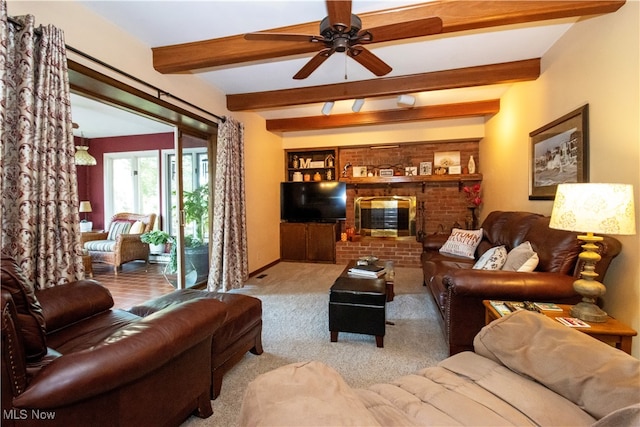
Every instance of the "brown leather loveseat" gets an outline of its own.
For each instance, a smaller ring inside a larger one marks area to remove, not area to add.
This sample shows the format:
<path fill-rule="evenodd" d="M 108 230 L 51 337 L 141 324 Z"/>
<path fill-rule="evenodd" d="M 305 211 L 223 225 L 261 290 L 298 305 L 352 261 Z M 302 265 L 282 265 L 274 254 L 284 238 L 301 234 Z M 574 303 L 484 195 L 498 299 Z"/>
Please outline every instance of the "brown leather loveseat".
<path fill-rule="evenodd" d="M 579 276 L 584 264 L 577 258 L 582 249 L 576 233 L 549 228 L 549 217 L 533 213 L 495 211 L 490 213 L 481 226 L 484 234 L 476 250 L 475 260 L 439 253 L 440 249 L 447 239 L 447 235 L 428 235 L 423 242 L 424 250 L 421 257 L 425 284 L 431 292 L 441 314 L 443 328 L 449 347 L 450 355 L 473 349 L 473 338 L 485 324 L 485 311 L 482 300 L 491 300 L 551 302 L 570 304 L 579 302 L 580 298 L 573 289 L 573 283 Z M 481 255 L 491 248 L 502 245 L 509 251 L 526 241 L 530 242 L 533 250 L 538 254 L 539 262 L 534 272 L 520 272 L 497 270 L 479 270 L 471 268 Z M 611 261 L 621 250 L 620 241 L 605 235 L 603 240 L 599 245 L 602 258 L 595 267 L 601 281 Z"/>
<path fill-rule="evenodd" d="M 192 413 L 205 418 L 212 414 L 210 398 L 212 335 L 225 321 L 227 314 L 226 304 L 215 299 L 195 299 L 171 306 L 143 318 L 127 311 L 112 309 L 113 300 L 108 290 L 94 280 L 84 280 L 35 291 L 15 261 L 2 254 L 2 391 L 2 426 L 38 425 L 133 426 L 165 426 L 178 425 Z"/>

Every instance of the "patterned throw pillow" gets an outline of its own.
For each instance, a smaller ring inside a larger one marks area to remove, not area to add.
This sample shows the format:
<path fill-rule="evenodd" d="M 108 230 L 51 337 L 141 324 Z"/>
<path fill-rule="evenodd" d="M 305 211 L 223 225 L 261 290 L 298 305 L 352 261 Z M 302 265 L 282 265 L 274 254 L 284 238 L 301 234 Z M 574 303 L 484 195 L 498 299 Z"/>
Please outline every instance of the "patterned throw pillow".
<path fill-rule="evenodd" d="M 529 241 L 525 241 L 508 253 L 506 262 L 502 268 L 502 270 L 508 271 L 525 272 L 530 272 L 535 270 L 539 262 L 539 258 L 537 254 L 533 249 Z"/>
<path fill-rule="evenodd" d="M 446 243 L 440 248 L 439 252 L 443 254 L 447 254 L 459 256 L 467 258 L 474 259 L 475 251 L 483 236 L 483 229 L 475 230 L 467 230 L 454 228 Z"/>
<path fill-rule="evenodd" d="M 107 240 L 116 240 L 120 234 L 127 234 L 131 228 L 131 223 L 126 221 L 115 221 L 111 223 L 109 232 Z"/>
<path fill-rule="evenodd" d="M 506 262 L 507 256 L 507 252 L 505 246 L 501 245 L 492 248 L 486 251 L 474 265 L 472 269 L 491 270 L 500 270 Z"/>

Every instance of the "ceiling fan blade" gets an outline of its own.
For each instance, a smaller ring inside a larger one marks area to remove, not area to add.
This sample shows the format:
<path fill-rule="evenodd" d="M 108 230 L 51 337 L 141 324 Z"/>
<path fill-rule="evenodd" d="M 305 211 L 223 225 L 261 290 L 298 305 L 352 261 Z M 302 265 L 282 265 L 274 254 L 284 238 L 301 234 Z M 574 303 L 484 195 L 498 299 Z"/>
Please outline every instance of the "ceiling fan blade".
<path fill-rule="evenodd" d="M 361 42 L 383 42 L 425 36 L 433 34 L 437 34 L 442 31 L 443 23 L 441 18 L 437 17 L 430 17 L 398 24 L 390 24 L 368 29 L 362 33 L 368 32 L 371 36 L 371 40 L 362 39 Z"/>
<path fill-rule="evenodd" d="M 247 40 L 267 41 L 271 41 L 312 42 L 316 42 L 324 40 L 321 36 L 313 35 L 296 34 L 282 33 L 260 32 L 254 33 L 248 33 L 243 36 Z"/>
<path fill-rule="evenodd" d="M 314 57 L 303 66 L 293 77 L 294 79 L 299 80 L 307 78 L 310 74 L 314 71 L 330 56 L 335 52 L 332 48 L 326 48 L 317 53 Z"/>
<path fill-rule="evenodd" d="M 347 51 L 347 54 L 377 76 L 382 76 L 388 74 L 392 69 L 391 67 L 364 47 L 360 45 L 356 45 Z"/>
<path fill-rule="evenodd" d="M 326 4 L 329 20 L 330 25 L 335 28 L 337 26 L 342 27 L 342 29 L 351 29 L 351 18 L 352 4 L 351 0 L 326 0 Z"/>

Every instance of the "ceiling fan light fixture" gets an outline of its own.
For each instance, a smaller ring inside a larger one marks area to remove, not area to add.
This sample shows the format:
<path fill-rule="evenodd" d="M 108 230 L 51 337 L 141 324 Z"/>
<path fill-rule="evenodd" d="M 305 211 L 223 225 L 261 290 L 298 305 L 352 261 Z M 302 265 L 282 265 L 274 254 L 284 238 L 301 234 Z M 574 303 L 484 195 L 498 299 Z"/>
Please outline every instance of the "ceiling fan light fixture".
<path fill-rule="evenodd" d="M 325 103 L 322 108 L 322 114 L 326 116 L 330 115 L 332 109 L 334 105 L 334 102 L 332 101 L 328 101 L 330 102 L 325 102 Z"/>
<path fill-rule="evenodd" d="M 364 98 L 357 98 L 359 99 L 355 99 L 353 104 L 352 107 L 352 111 L 358 113 L 356 112 L 360 112 L 360 111 L 363 106 L 365 101 Z"/>
<path fill-rule="evenodd" d="M 403 95 L 398 96 L 397 101 L 397 105 L 401 107 L 406 107 L 410 108 L 414 106 L 416 101 L 416 100 L 415 96 L 403 94 Z"/>

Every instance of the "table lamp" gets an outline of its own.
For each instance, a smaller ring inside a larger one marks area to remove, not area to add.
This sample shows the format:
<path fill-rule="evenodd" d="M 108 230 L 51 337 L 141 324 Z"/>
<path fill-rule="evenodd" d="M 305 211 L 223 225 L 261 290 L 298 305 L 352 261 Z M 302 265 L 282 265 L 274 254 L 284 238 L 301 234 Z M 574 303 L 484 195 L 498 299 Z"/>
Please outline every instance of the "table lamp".
<path fill-rule="evenodd" d="M 87 232 L 92 230 L 92 222 L 87 220 L 87 213 L 92 212 L 90 201 L 80 201 L 79 212 L 84 214 L 84 219 L 80 223 L 80 232 Z"/>
<path fill-rule="evenodd" d="M 586 243 L 581 247 L 585 250 L 578 257 L 585 263 L 580 279 L 576 280 L 573 285 L 575 291 L 583 297 L 581 302 L 575 305 L 571 311 L 571 316 L 590 322 L 606 322 L 607 314 L 596 305 L 597 299 L 605 293 L 606 289 L 603 284 L 594 279 L 599 275 L 595 272 L 595 266 L 601 258 L 596 242 L 602 241 L 603 237 L 595 236 L 594 233 L 621 235 L 635 235 L 635 217 L 633 191 L 632 185 L 624 184 L 582 183 L 558 184 L 549 226 L 552 228 L 580 232 L 586 232 L 586 235 L 578 235 L 578 239 Z"/>

